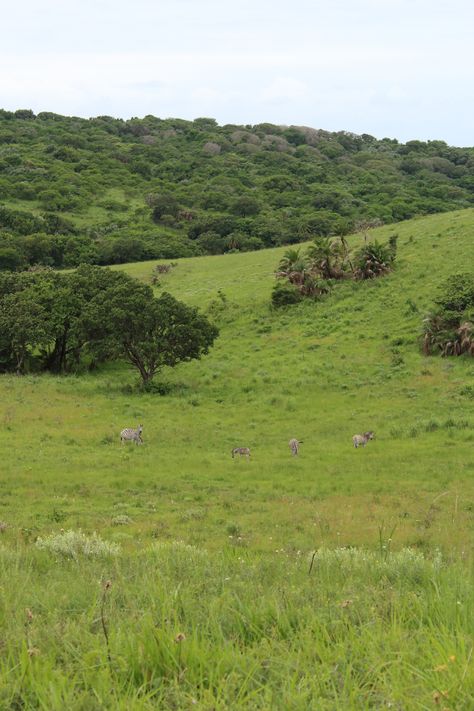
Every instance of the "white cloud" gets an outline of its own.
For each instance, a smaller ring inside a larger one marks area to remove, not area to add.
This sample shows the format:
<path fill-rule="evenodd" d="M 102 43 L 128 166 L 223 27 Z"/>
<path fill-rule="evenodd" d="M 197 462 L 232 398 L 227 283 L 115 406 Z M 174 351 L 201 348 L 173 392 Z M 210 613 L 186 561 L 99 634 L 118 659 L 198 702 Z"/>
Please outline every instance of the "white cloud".
<path fill-rule="evenodd" d="M 471 35 L 474 24 L 474 3 L 463 0 L 341 0 L 331 3 L 321 0 L 295 0 L 290 7 L 286 0 L 240 0 L 232 5 L 215 0 L 135 0 L 133 6 L 123 0 L 85 0 L 74 4 L 65 0 L 25 0 L 2 10 L 2 46 L 0 50 L 0 102 L 6 108 L 28 107 L 87 116 L 108 113 L 126 117 L 151 113 L 192 118 L 198 115 L 215 116 L 220 123 L 280 122 L 409 138 L 440 137 L 455 143 L 474 144 L 474 129 L 462 117 L 472 115 L 474 108 L 472 81 L 473 53 Z"/>

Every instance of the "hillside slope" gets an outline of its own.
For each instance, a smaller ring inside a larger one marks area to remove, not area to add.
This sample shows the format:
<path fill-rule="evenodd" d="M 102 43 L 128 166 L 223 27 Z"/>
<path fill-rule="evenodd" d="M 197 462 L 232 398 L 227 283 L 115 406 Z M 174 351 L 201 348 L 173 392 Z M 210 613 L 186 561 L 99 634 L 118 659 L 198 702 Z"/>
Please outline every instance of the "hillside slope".
<path fill-rule="evenodd" d="M 160 119 L 152 116 L 125 121 L 102 116 L 88 120 L 43 112 L 36 116 L 30 111 L 0 112 L 0 248 L 14 250 L 14 254 L 0 252 L 0 269 L 42 263 L 59 267 L 76 265 L 82 261 L 107 264 L 148 259 L 251 250 L 309 239 L 316 234 L 347 233 L 361 220 L 379 220 L 390 223 L 421 215 L 468 207 L 474 202 L 474 149 L 450 147 L 441 141 L 399 143 L 393 139 L 378 140 L 366 134 L 359 136 L 345 132 L 334 133 L 306 127 L 261 124 L 254 126 L 220 126 L 212 119 Z"/>
<path fill-rule="evenodd" d="M 0 549 L 2 638 L 0 708 L 151 711 L 155 708 L 247 711 L 368 710 L 391 708 L 418 711 L 435 708 L 469 711 L 474 707 L 473 633 L 474 453 L 474 362 L 468 358 L 423 358 L 418 347 L 421 320 L 443 278 L 474 263 L 474 209 L 416 220 L 393 227 L 399 235 L 399 264 L 393 273 L 372 283 L 341 283 L 328 299 L 275 312 L 268 308 L 274 270 L 282 249 L 182 260 L 161 278 L 161 286 L 207 313 L 220 324 L 221 334 L 208 356 L 162 373 L 156 394 L 137 391 L 133 374 L 121 363 L 78 377 L 0 375 Z M 144 424 L 144 446 L 120 445 L 120 429 Z M 149 283 L 156 262 L 126 265 L 127 271 Z M 352 434 L 375 429 L 376 440 L 355 451 Z M 295 436 L 303 440 L 299 457 L 291 457 L 287 440 Z M 234 446 L 250 446 L 252 459 L 230 457 Z M 386 239 L 392 229 L 383 227 L 377 235 Z"/>
<path fill-rule="evenodd" d="M 39 508 L 26 526 L 47 527 L 52 506 L 43 499 L 42 488 L 54 482 L 65 522 L 110 529 L 111 501 L 127 509 L 142 535 L 150 535 L 158 524 L 168 535 L 223 544 L 230 523 L 245 531 L 249 546 L 272 548 L 276 537 L 280 545 L 305 546 L 322 535 L 316 522 L 327 519 L 329 540 L 346 543 L 375 542 L 380 521 L 396 520 L 399 542 L 422 543 L 432 539 L 454 546 L 453 532 L 446 529 L 446 521 L 462 490 L 462 507 L 455 504 L 460 540 L 471 531 L 470 502 L 474 494 L 471 401 L 474 367 L 469 359 L 424 358 L 419 351 L 420 324 L 442 278 L 471 264 L 474 256 L 474 210 L 410 221 L 395 227 L 400 239 L 397 271 L 373 283 L 342 283 L 327 300 L 274 313 L 268 303 L 280 250 L 182 260 L 161 279 L 163 288 L 202 309 L 217 321 L 222 333 L 207 357 L 162 374 L 164 396 L 137 394 L 130 388 L 134 375 L 118 365 L 89 376 L 2 378 L 4 424 L 0 437 L 7 448 L 3 468 L 21 519 L 21 494 L 29 491 Z M 143 422 L 146 447 L 119 449 L 116 436 L 122 427 Z M 418 528 L 434 497 L 443 492 L 438 527 Z M 374 429 L 378 439 L 363 451 L 354 451 L 350 442 L 353 433 Z M 129 264 L 126 271 L 146 281 L 151 278 L 153 263 Z M 253 461 L 232 461 L 230 451 L 233 446 L 250 446 Z M 287 441 L 295 436 L 305 441 L 299 459 L 290 458 Z M 391 233 L 387 226 L 377 233 L 382 237 Z M 298 511 L 298 527 L 294 526 L 294 506 Z"/>

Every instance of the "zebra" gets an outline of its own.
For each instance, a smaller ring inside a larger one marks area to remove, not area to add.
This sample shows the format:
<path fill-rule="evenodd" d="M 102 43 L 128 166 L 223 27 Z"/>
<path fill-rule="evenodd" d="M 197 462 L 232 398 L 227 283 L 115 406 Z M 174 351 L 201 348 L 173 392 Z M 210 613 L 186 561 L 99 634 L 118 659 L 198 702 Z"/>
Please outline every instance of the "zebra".
<path fill-rule="evenodd" d="M 143 426 L 141 423 L 136 429 L 130 428 L 126 428 L 121 431 L 120 436 L 121 441 L 122 445 L 125 441 L 134 441 L 136 445 L 142 444 L 143 442 L 141 435 L 143 430 Z"/>
<path fill-rule="evenodd" d="M 233 459 L 237 453 L 239 455 L 242 456 L 246 456 L 248 460 L 250 457 L 250 449 L 247 447 L 237 447 L 232 450 L 231 454 Z"/>
<path fill-rule="evenodd" d="M 361 435 L 358 434 L 353 436 L 352 439 L 354 447 L 357 448 L 361 445 L 364 447 L 369 440 L 373 440 L 375 438 L 375 434 L 373 431 L 369 431 Z"/>
<path fill-rule="evenodd" d="M 293 438 L 288 442 L 292 455 L 297 457 L 299 449 L 299 445 L 303 443 L 303 441 L 302 440 L 298 440 L 295 438 Z"/>

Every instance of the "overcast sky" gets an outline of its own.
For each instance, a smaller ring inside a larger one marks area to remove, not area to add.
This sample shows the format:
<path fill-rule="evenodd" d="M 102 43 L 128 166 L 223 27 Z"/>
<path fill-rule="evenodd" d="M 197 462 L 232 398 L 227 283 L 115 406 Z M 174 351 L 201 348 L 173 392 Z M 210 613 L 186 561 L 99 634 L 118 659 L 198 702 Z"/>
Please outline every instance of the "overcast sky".
<path fill-rule="evenodd" d="M 474 145 L 474 2 L 468 0 L 192 0 L 18 0 L 2 6 L 0 58 L 0 106 L 7 109 L 28 108 L 86 117 L 104 114 L 125 118 L 150 114 L 160 117 L 194 118 L 209 115 L 221 123 L 255 124 L 264 121 L 393 137 L 400 139 L 442 139 L 454 145 Z"/>

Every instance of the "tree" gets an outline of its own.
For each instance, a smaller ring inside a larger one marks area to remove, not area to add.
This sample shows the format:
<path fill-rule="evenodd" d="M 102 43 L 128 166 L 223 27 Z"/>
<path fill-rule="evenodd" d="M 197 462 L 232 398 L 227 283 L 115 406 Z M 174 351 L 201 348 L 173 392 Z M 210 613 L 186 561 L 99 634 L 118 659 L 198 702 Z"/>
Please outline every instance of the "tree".
<path fill-rule="evenodd" d="M 159 222 L 162 216 L 166 214 L 176 217 L 179 211 L 179 204 L 173 193 L 151 193 L 146 198 L 147 205 L 152 208 L 152 218 L 154 222 Z"/>
<path fill-rule="evenodd" d="M 354 276 L 358 279 L 369 279 L 385 275 L 391 271 L 395 257 L 395 253 L 391 244 L 382 244 L 376 241 L 365 244 L 355 255 L 355 265 Z"/>
<path fill-rule="evenodd" d="M 297 287 L 301 295 L 313 297 L 321 296 L 329 292 L 332 286 L 330 280 L 325 280 L 317 270 L 313 269 L 307 254 L 301 254 L 300 249 L 289 249 L 285 253 L 279 264 L 278 270 L 276 274 L 277 278 L 285 278 L 295 287 Z M 272 297 L 272 300 L 275 305 L 275 299 L 280 299 L 291 298 L 289 291 L 286 296 L 281 292 L 277 291 Z"/>
<path fill-rule="evenodd" d="M 235 200 L 231 207 L 233 214 L 244 217 L 256 215 L 260 212 L 260 204 L 258 200 L 254 197 L 250 195 L 244 195 Z"/>
<path fill-rule="evenodd" d="M 84 326 L 92 343 L 91 350 L 103 357 L 121 357 L 138 371 L 144 385 L 148 385 L 159 371 L 165 366 L 173 367 L 179 363 L 199 358 L 208 351 L 218 334 L 217 328 L 195 309 L 178 301 L 168 293 L 164 293 L 157 299 L 153 297 L 152 289 L 136 282 L 132 284 L 118 283 L 106 292 L 101 293 L 89 303 L 84 315 Z"/>
<path fill-rule="evenodd" d="M 43 307 L 48 315 L 52 337 L 41 353 L 43 368 L 58 373 L 67 372 L 79 363 L 82 354 L 87 348 L 91 348 L 90 339 L 84 321 L 84 315 L 88 305 L 99 295 L 106 298 L 109 290 L 118 283 L 124 284 L 127 288 L 132 289 L 135 281 L 123 273 L 88 265 L 83 265 L 71 274 L 60 274 L 49 272 L 39 276 L 35 284 L 35 296 L 37 303 Z"/>
<path fill-rule="evenodd" d="M 343 237 L 338 241 L 323 237 L 315 239 L 313 243 L 308 250 L 308 254 L 311 264 L 311 269 L 324 279 L 340 279 L 347 276 L 350 263 L 347 244 Z"/>
<path fill-rule="evenodd" d="M 48 315 L 44 308 L 36 302 L 32 288 L 15 293 L 7 294 L 0 303 L 0 332 L 2 333 L 3 349 L 13 357 L 14 366 L 18 374 L 24 373 L 26 358 L 36 350 L 45 347 L 52 337 Z"/>
<path fill-rule="evenodd" d="M 6 246 L 0 248 L 0 271 L 14 271 L 20 269 L 24 261 L 22 255 L 13 247 Z"/>

